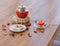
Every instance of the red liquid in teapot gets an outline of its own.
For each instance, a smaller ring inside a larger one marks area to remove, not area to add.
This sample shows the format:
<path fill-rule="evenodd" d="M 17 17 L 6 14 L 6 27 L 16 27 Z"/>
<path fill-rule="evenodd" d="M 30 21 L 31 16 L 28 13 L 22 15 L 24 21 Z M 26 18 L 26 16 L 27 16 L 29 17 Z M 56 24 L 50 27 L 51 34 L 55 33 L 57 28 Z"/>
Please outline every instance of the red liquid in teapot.
<path fill-rule="evenodd" d="M 28 16 L 28 11 L 22 12 L 16 11 L 16 15 L 20 18 L 24 18 Z"/>

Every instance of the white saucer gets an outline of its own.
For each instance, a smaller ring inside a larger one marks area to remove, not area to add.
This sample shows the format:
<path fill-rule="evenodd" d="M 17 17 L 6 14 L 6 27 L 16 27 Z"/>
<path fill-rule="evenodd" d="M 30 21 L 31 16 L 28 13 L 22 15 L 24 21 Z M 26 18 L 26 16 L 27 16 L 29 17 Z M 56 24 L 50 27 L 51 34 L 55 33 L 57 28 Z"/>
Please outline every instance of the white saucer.
<path fill-rule="evenodd" d="M 34 22 L 34 27 L 39 28 L 45 28 L 50 24 L 46 23 L 45 24 L 43 27 L 39 26 L 35 23 Z"/>
<path fill-rule="evenodd" d="M 9 28 L 9 30 L 13 31 L 14 32 L 21 32 L 26 30 L 26 26 L 25 25 L 17 24 L 13 24 L 15 25 L 11 25 Z M 19 26 L 21 27 L 16 27 Z"/>

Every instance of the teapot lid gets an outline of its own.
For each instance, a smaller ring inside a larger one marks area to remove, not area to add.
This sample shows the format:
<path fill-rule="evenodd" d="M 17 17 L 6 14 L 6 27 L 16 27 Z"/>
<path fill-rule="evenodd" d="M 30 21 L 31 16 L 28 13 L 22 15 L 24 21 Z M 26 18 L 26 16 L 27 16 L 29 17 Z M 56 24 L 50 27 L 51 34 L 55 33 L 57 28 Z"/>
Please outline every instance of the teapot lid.
<path fill-rule="evenodd" d="M 17 11 L 21 12 L 22 10 L 27 11 L 28 11 L 28 8 L 26 6 L 22 5 L 20 5 L 19 7 L 18 5 Z"/>

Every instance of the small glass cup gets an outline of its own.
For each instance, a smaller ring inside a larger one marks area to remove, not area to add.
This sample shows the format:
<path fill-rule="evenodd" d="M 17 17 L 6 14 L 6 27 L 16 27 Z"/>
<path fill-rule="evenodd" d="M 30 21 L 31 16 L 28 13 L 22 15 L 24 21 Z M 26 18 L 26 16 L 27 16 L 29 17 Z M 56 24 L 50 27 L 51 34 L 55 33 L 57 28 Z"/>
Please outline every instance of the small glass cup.
<path fill-rule="evenodd" d="M 36 22 L 37 26 L 43 27 L 45 23 L 43 20 L 37 20 Z"/>

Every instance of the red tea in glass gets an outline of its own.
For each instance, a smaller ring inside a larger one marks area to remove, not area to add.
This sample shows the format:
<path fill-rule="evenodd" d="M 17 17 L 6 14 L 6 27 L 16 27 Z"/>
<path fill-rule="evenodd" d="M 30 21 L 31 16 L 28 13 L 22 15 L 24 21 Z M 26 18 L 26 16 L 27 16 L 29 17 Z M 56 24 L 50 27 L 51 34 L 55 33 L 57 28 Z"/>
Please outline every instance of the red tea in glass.
<path fill-rule="evenodd" d="M 42 20 L 37 20 L 37 25 L 40 26 L 44 26 L 45 22 Z"/>

